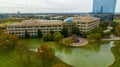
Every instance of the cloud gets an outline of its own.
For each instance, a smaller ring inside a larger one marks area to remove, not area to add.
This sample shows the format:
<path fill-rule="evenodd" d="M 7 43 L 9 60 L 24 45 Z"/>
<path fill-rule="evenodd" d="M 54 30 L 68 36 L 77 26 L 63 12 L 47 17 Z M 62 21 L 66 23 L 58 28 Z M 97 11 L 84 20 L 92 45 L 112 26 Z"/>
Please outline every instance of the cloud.
<path fill-rule="evenodd" d="M 31 13 L 36 12 L 92 12 L 92 10 L 93 0 L 0 0 L 0 8 L 1 8 L 0 12 L 14 13 L 19 11 L 22 12 L 33 12 Z M 120 9 L 119 11 L 118 7 L 116 9 L 119 13 Z"/>

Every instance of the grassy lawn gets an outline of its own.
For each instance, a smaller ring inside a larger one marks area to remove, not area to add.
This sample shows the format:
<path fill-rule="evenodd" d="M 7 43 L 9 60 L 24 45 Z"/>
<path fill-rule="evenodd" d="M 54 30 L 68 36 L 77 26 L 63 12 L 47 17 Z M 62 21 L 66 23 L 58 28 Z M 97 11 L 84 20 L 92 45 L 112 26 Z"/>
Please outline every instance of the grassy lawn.
<path fill-rule="evenodd" d="M 11 24 L 15 22 L 21 22 L 23 20 L 21 19 L 4 19 L 0 20 L 0 27 L 5 27 L 7 25 Z"/>
<path fill-rule="evenodd" d="M 0 23 L 0 27 L 4 27 L 8 25 L 14 23 L 12 22 L 8 21 L 10 22 Z"/>
<path fill-rule="evenodd" d="M 32 52 L 31 50 L 30 54 L 30 58 L 31 62 L 29 65 L 28 60 L 28 59 L 26 55 L 23 55 L 21 60 L 20 57 L 17 53 L 14 53 L 16 52 L 12 49 L 4 49 L 6 50 L 1 50 L 0 53 L 0 67 L 42 67 L 41 64 L 42 66 L 42 61 L 38 58 L 36 52 Z M 58 43 L 52 42 L 40 42 L 39 39 L 29 39 L 28 42 L 29 40 L 30 47 L 35 48 L 41 45 L 41 44 L 45 44 L 50 46 L 49 47 L 54 45 Z M 72 67 L 68 65 L 67 65 L 60 60 L 56 57 L 55 57 L 53 62 L 52 65 L 60 63 L 60 64 L 64 64 L 68 67 Z M 49 66 L 51 67 L 53 67 L 48 64 L 50 63 L 48 63 L 45 64 Z M 39 40 L 37 42 L 34 40 Z"/>
<path fill-rule="evenodd" d="M 112 51 L 114 55 L 116 60 L 115 61 L 111 66 L 112 67 L 120 67 L 120 50 L 118 46 L 114 46 L 113 48 L 112 46 Z"/>
<path fill-rule="evenodd" d="M 24 58 L 20 60 L 19 57 L 20 56 L 13 51 L 14 50 L 8 49 L 6 50 L 0 51 L 0 67 L 36 67 L 40 66 L 41 61 L 37 59 L 39 58 L 36 58 L 36 54 L 32 52 L 31 53 L 31 61 L 30 65 L 27 61 L 27 57 L 25 56 L 22 57 Z"/>
<path fill-rule="evenodd" d="M 114 22 L 116 22 L 120 23 L 120 20 L 114 20 Z"/>

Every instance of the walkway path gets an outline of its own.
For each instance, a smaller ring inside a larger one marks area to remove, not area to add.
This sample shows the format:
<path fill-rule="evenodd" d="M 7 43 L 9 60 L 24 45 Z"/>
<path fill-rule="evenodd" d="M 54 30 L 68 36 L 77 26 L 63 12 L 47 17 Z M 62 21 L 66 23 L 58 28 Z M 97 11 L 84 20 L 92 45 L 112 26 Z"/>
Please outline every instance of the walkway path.
<path fill-rule="evenodd" d="M 109 41 L 116 40 L 120 40 L 120 37 L 109 37 L 111 38 L 107 38 L 101 39 L 104 41 Z"/>

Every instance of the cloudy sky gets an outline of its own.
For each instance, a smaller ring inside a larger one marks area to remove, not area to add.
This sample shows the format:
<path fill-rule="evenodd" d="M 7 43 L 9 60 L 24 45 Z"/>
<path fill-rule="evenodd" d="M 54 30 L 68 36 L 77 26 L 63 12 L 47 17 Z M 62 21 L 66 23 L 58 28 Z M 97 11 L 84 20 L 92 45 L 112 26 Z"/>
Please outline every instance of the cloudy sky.
<path fill-rule="evenodd" d="M 0 0 L 0 13 L 15 13 L 19 11 L 23 13 L 28 13 L 26 12 L 33 13 L 37 12 L 41 13 L 45 13 L 48 12 L 46 13 L 53 12 L 92 12 L 92 10 L 93 0 Z M 116 12 L 120 12 L 120 0 L 118 0 L 117 3 Z"/>

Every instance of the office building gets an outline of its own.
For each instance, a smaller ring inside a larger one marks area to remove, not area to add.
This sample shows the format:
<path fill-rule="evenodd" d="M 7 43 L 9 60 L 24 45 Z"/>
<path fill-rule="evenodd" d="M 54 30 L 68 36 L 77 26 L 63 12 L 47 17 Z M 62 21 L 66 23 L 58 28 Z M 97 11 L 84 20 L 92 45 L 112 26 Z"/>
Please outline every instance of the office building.
<path fill-rule="evenodd" d="M 37 35 L 38 29 L 41 30 L 43 35 L 45 35 L 49 33 L 50 33 L 51 30 L 55 32 L 60 32 L 63 28 L 67 28 L 69 33 L 70 34 L 71 34 L 73 29 L 75 28 L 73 27 L 78 27 L 81 32 L 88 32 L 97 26 L 99 26 L 99 20 L 100 20 L 99 18 L 95 18 L 86 16 L 80 16 L 82 17 L 77 17 L 65 19 L 64 21 L 58 20 L 26 20 L 20 23 L 19 22 L 17 23 L 18 22 L 9 25 L 7 26 L 7 30 L 9 34 L 14 34 L 24 37 L 25 33 L 26 30 L 30 35 L 32 37 L 36 37 Z"/>
<path fill-rule="evenodd" d="M 95 14 L 94 17 L 97 17 L 101 19 L 100 21 L 103 22 L 109 22 L 113 21 L 114 17 L 115 10 L 116 6 L 116 1 L 118 0 L 92 0 L 94 1 L 93 6 L 93 13 Z"/>
<path fill-rule="evenodd" d="M 113 13 L 114 14 L 116 6 L 116 1 L 118 0 L 94 0 L 93 7 L 93 13 Z"/>

